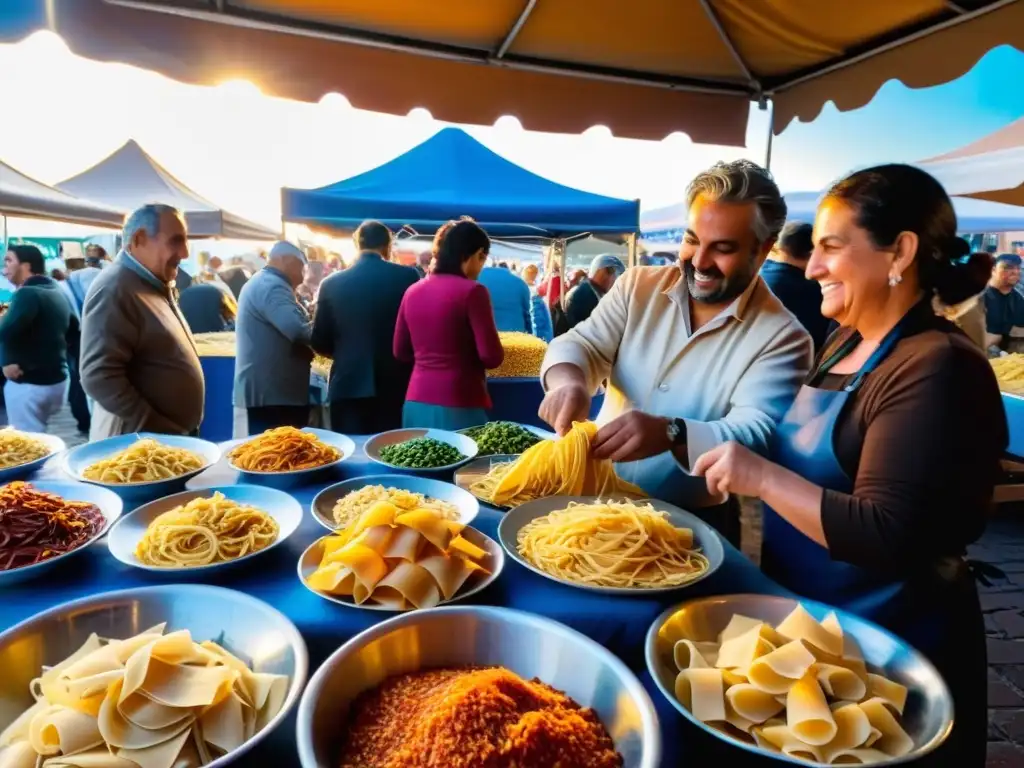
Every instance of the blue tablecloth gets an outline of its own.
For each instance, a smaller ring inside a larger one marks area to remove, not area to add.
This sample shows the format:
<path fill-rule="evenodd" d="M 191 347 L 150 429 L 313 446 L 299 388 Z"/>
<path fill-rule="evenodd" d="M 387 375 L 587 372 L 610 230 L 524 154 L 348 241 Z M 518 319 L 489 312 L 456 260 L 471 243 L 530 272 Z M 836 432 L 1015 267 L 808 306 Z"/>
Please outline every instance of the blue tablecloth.
<path fill-rule="evenodd" d="M 200 437 L 218 443 L 232 439 L 233 435 L 234 414 L 232 400 L 235 370 L 235 357 L 200 357 L 205 380 L 204 418 L 200 428 Z M 543 391 L 538 378 L 502 378 L 488 380 L 488 387 L 494 407 L 489 411 L 491 420 L 507 420 L 536 426 L 546 429 L 550 428 L 538 418 L 538 410 L 543 397 Z M 592 401 L 591 418 L 596 417 L 605 397 L 599 393 Z"/>
<path fill-rule="evenodd" d="M 560 621 L 588 635 L 620 656 L 643 680 L 660 713 L 664 746 L 663 766 L 682 765 L 684 750 L 688 760 L 729 759 L 732 765 L 743 764 L 743 754 L 705 735 L 686 721 L 663 697 L 645 671 L 643 652 L 645 635 L 653 621 L 667 606 L 693 596 L 748 592 L 786 594 L 735 548 L 725 542 L 725 562 L 716 574 L 686 590 L 669 596 L 625 598 L 597 594 L 562 585 L 536 575 L 509 558 L 500 579 L 475 598 L 476 602 L 525 610 Z M 318 597 L 301 585 L 296 572 L 298 558 L 309 545 L 326 532 L 308 512 L 313 496 L 327 485 L 348 478 L 380 472 L 362 454 L 363 437 L 356 437 L 357 453 L 314 485 L 291 490 L 307 512 L 301 526 L 285 544 L 245 565 L 205 578 L 205 582 L 239 590 L 272 604 L 291 618 L 308 643 L 311 673 L 332 652 L 358 632 L 395 614 L 341 607 Z M 129 567 L 112 558 L 102 541 L 45 578 L 6 588 L 0 598 L 0 629 L 5 629 L 39 612 L 75 598 L 107 591 L 167 582 L 167 578 Z M 297 766 L 293 717 L 246 760 L 247 765 Z M 190 482 L 190 488 L 237 483 L 238 475 L 223 460 Z M 493 538 L 502 513 L 485 506 L 472 525 Z M 36 479 L 62 477 L 56 463 L 52 460 L 36 475 Z"/>
<path fill-rule="evenodd" d="M 1002 397 L 1009 429 L 1010 440 L 1007 452 L 1014 456 L 1024 458 L 1024 398 L 1012 394 L 1002 393 Z"/>

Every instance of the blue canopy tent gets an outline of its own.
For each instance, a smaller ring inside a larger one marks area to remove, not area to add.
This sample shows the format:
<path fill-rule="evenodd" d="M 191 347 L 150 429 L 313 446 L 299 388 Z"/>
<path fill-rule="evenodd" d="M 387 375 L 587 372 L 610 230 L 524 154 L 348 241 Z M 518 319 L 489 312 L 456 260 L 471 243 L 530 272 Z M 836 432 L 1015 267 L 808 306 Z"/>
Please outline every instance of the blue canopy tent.
<path fill-rule="evenodd" d="M 461 216 L 471 216 L 494 237 L 558 238 L 581 233 L 627 234 L 639 228 L 639 201 L 602 196 L 564 186 L 528 171 L 492 151 L 459 128 L 445 128 L 408 152 L 368 172 L 314 190 L 282 189 L 283 221 L 337 230 L 351 230 L 367 219 L 379 219 L 394 230 L 407 226 L 418 232 L 433 232 L 446 221 Z"/>
<path fill-rule="evenodd" d="M 1024 207 L 962 197 L 952 197 L 958 221 L 958 228 L 961 233 L 991 233 L 1024 231 Z M 682 236 L 686 220 L 686 208 L 683 203 L 643 212 L 640 227 L 644 238 L 657 241 L 678 240 Z M 788 208 L 788 220 L 813 222 L 821 192 L 795 192 L 784 195 Z"/>

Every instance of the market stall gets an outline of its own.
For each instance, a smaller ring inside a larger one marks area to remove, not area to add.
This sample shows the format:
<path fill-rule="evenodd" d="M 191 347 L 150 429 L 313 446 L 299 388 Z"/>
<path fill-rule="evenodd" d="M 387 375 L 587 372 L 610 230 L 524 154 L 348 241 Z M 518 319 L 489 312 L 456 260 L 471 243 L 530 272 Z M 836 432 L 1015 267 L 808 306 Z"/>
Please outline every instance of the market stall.
<path fill-rule="evenodd" d="M 546 347 L 544 342 L 526 334 L 501 334 L 507 357 L 501 368 L 489 373 L 488 386 L 494 405 L 489 414 L 492 419 L 510 421 L 547 428 L 537 414 L 544 392 L 537 377 Z M 196 335 L 197 346 L 206 384 L 203 422 L 200 426 L 200 435 L 206 440 L 221 441 L 239 437 L 244 427 L 239 421 L 233 402 L 235 367 L 235 338 L 233 332 Z M 324 408 L 331 361 L 317 355 L 311 370 L 310 400 L 312 408 Z M 593 398 L 591 416 L 597 416 L 605 396 L 600 393 Z M 324 415 L 319 423 L 329 423 Z"/>
<path fill-rule="evenodd" d="M 514 562 L 508 562 L 500 577 L 488 588 L 466 602 L 507 607 L 528 611 L 560 621 L 596 640 L 624 660 L 641 679 L 659 710 L 664 766 L 678 765 L 687 756 L 710 760 L 716 753 L 738 765 L 746 765 L 742 751 L 717 742 L 683 720 L 659 693 L 647 672 L 643 654 L 646 631 L 664 609 L 688 597 L 736 593 L 786 594 L 736 549 L 725 543 L 725 561 L 716 573 L 682 593 L 620 597 L 573 588 L 542 577 Z M 325 533 L 308 509 L 315 495 L 327 485 L 344 479 L 379 473 L 380 467 L 369 462 L 361 452 L 365 438 L 356 437 L 356 453 L 319 482 L 288 491 L 303 505 L 303 516 L 299 529 L 276 549 L 261 556 L 253 563 L 209 572 L 201 581 L 238 590 L 276 606 L 294 622 L 308 645 L 311 671 L 316 669 L 329 654 L 354 635 L 395 614 L 332 605 L 306 588 L 296 575 L 296 564 L 306 547 Z M 122 564 L 101 544 L 83 551 L 47 578 L 5 588 L 0 607 L 0 628 L 8 628 L 36 613 L 70 600 L 106 591 L 172 582 L 182 576 L 167 578 Z M 290 718 L 243 762 L 248 765 L 295 765 L 295 718 Z M 238 482 L 239 475 L 223 460 L 190 482 L 190 487 L 230 486 Z M 496 527 L 504 515 L 485 506 L 473 522 L 474 528 L 496 539 Z M 31 479 L 38 481 L 66 479 L 54 459 Z M 750 764 L 766 765 L 763 759 Z"/>

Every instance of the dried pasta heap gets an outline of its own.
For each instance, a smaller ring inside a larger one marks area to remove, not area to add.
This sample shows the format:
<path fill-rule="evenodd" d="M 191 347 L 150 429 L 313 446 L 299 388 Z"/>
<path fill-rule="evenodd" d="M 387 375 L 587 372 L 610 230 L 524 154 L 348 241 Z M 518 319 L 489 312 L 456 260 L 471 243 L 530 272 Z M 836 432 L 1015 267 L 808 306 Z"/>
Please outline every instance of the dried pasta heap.
<path fill-rule="evenodd" d="M 547 348 L 547 343 L 541 339 L 531 334 L 520 332 L 500 332 L 499 336 L 504 350 L 504 358 L 502 363 L 498 368 L 487 371 L 487 377 L 492 378 L 510 378 L 515 377 L 538 378 Z"/>
<path fill-rule="evenodd" d="M 757 619 L 735 614 L 714 643 L 679 639 L 674 646 L 674 662 L 679 671 L 675 684 L 676 697 L 696 718 L 736 738 L 758 744 L 763 749 L 822 764 L 869 764 L 909 754 L 915 745 L 900 723 L 907 700 L 907 687 L 869 670 L 855 640 L 843 631 L 834 612 L 819 623 L 800 604 L 775 628 Z"/>
<path fill-rule="evenodd" d="M 610 460 L 595 460 L 590 457 L 590 442 L 598 432 L 594 422 L 573 423 L 572 430 L 560 439 L 542 441 L 528 449 L 515 461 L 497 465 L 484 477 L 472 484 L 471 491 L 480 498 L 493 504 L 512 507 L 549 496 L 605 496 L 616 494 L 642 497 L 646 495 L 640 488 L 619 478 Z"/>
<path fill-rule="evenodd" d="M 442 511 L 422 508 L 405 512 L 387 502 L 378 502 L 365 512 L 357 522 L 338 533 L 321 539 L 321 561 L 319 566 L 305 581 L 311 589 L 331 595 L 350 598 L 357 605 L 368 603 L 399 610 L 430 608 L 453 598 L 471 576 L 489 574 L 487 552 L 463 536 L 464 525 L 444 518 Z"/>
<path fill-rule="evenodd" d="M 36 702 L 0 734 L 0 765 L 54 768 L 198 768 L 240 747 L 268 724 L 282 708 L 288 691 L 288 677 L 254 672 L 238 658 L 214 642 L 195 643 L 187 629 L 165 634 L 163 624 L 124 640 L 103 641 L 94 633 L 76 653 L 52 668 L 43 668 L 42 675 L 30 684 Z"/>

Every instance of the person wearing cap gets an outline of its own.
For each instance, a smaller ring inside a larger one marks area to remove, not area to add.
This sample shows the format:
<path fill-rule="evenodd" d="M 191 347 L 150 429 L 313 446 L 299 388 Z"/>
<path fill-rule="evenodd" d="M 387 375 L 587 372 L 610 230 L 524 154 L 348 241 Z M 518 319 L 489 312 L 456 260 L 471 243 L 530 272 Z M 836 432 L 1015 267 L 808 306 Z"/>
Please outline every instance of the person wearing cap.
<path fill-rule="evenodd" d="M 784 226 L 775 245 L 761 269 L 760 274 L 772 291 L 810 334 L 816 351 L 820 350 L 828 336 L 830 321 L 821 314 L 822 295 L 820 287 L 816 281 L 807 279 L 805 272 L 813 250 L 813 224 L 793 221 Z"/>
<path fill-rule="evenodd" d="M 602 297 L 610 290 L 619 276 L 625 272 L 625 264 L 614 254 L 603 254 L 594 258 L 590 266 L 588 276 L 569 292 L 567 297 L 566 314 L 570 328 L 574 327 L 589 317 Z"/>
<path fill-rule="evenodd" d="M 986 317 L 986 342 L 991 354 L 1020 351 L 1024 344 L 1024 296 L 1014 289 L 1020 281 L 1022 260 L 1019 255 L 1006 253 L 998 256 L 988 285 L 983 294 Z"/>
<path fill-rule="evenodd" d="M 296 290 L 303 282 L 307 257 L 298 247 L 286 241 L 278 241 L 270 250 L 266 267 L 251 278 L 241 290 L 236 321 L 236 366 L 234 396 L 235 406 L 247 410 L 248 432 L 251 436 L 283 425 L 302 428 L 308 425 L 310 413 L 310 366 L 313 356 L 311 345 L 312 321 L 297 299 Z"/>

